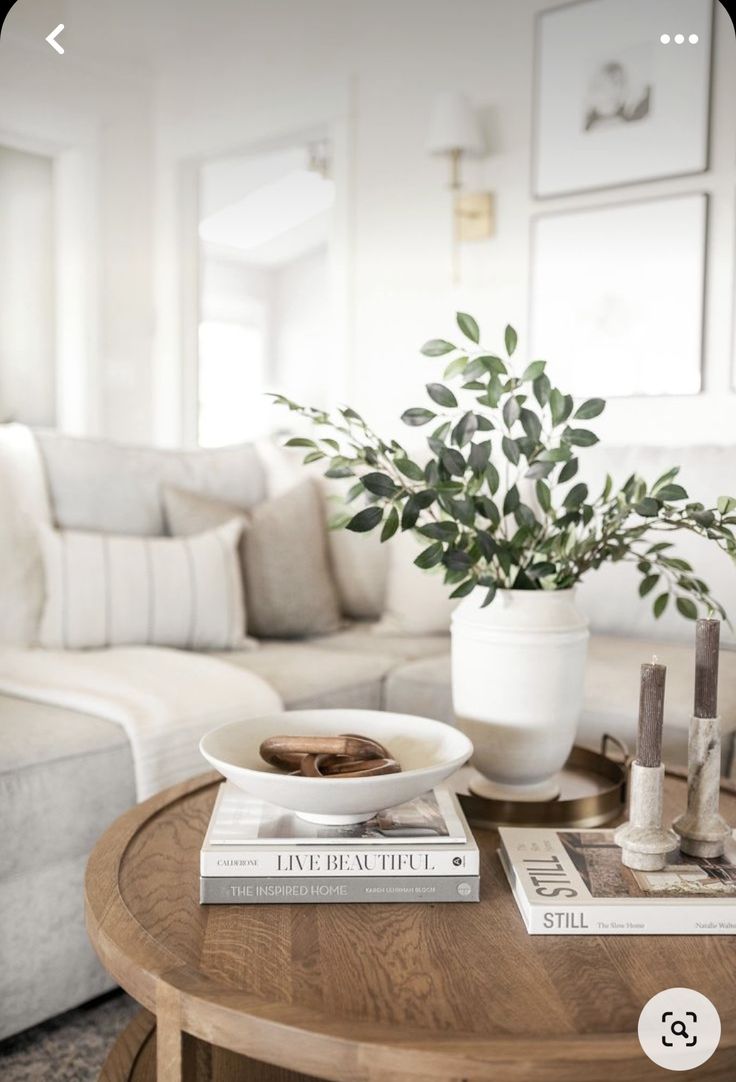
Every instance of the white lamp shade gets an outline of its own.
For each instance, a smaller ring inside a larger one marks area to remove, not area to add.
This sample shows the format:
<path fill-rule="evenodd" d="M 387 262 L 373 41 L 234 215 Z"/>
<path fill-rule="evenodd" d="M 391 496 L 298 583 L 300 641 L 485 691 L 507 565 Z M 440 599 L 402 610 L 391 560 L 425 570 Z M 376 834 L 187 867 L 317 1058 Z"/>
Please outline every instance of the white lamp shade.
<path fill-rule="evenodd" d="M 476 113 L 463 93 L 457 92 L 444 92 L 437 96 L 434 103 L 427 142 L 427 149 L 429 153 L 437 155 L 458 151 L 468 154 L 480 155 L 485 147 Z"/>

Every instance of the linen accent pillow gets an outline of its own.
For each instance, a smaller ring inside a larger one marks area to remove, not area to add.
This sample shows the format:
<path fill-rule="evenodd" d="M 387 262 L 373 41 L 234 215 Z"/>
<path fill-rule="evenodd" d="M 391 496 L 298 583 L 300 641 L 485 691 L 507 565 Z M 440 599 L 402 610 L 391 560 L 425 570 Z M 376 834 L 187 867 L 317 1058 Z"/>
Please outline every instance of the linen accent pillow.
<path fill-rule="evenodd" d="M 237 550 L 244 520 L 231 518 L 226 524 L 195 537 L 183 539 L 137 537 L 59 530 L 39 524 L 39 535 L 46 582 L 46 599 L 40 627 L 39 643 L 46 648 L 79 649 L 126 645 L 153 645 L 202 650 L 227 650 L 244 644 L 244 608 Z"/>
<path fill-rule="evenodd" d="M 341 611 L 346 617 L 357 620 L 377 620 L 383 613 L 389 562 L 388 545 L 381 544 L 378 530 L 368 533 L 355 533 L 342 528 L 327 528 L 327 542 L 330 562 Z M 324 503 L 327 523 L 343 514 L 355 514 L 355 508 L 345 503 L 344 497 L 350 486 L 345 480 L 323 479 L 321 464 L 303 465 L 303 452 L 277 445 L 273 440 L 261 440 L 255 446 L 264 469 L 269 497 L 275 498 L 303 481 L 305 476 L 311 476 L 319 486 Z"/>
<path fill-rule="evenodd" d="M 247 515 L 241 550 L 248 633 L 260 638 L 293 638 L 333 633 L 341 626 L 341 618 L 337 594 L 330 567 L 323 502 L 318 485 L 309 478 L 278 497 L 260 505 Z M 169 532 L 177 536 L 194 534 L 232 516 L 235 510 L 232 505 L 168 485 L 161 493 Z"/>
<path fill-rule="evenodd" d="M 449 597 L 452 588 L 445 585 L 441 573 L 419 569 L 413 562 L 426 543 L 422 543 L 412 531 L 404 531 L 395 535 L 386 545 L 389 550 L 389 565 L 384 615 L 372 630 L 378 634 L 411 634 L 416 635 L 449 634 L 451 614 L 458 601 Z"/>

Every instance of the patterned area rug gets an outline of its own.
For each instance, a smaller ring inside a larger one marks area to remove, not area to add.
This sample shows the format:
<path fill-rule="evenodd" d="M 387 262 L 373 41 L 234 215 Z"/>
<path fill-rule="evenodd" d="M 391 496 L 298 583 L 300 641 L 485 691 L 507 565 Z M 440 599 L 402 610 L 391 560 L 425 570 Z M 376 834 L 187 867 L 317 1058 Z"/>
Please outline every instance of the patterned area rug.
<path fill-rule="evenodd" d="M 117 1037 L 140 1008 L 132 999 L 118 991 L 107 995 L 0 1042 L 0 1079 L 4 1082 L 95 1082 L 109 1050 Z"/>

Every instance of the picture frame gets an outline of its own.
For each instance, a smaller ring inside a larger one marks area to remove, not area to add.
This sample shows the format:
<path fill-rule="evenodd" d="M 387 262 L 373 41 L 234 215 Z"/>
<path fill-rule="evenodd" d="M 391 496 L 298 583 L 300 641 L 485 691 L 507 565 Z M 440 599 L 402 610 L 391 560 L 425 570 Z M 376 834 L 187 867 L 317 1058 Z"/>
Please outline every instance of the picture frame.
<path fill-rule="evenodd" d="M 701 392 L 706 276 L 708 194 L 699 192 L 538 214 L 532 221 L 530 256 L 530 353 L 553 364 L 559 384 L 574 395 L 607 397 L 693 395 Z"/>
<path fill-rule="evenodd" d="M 713 0 L 596 0 L 580 0 L 541 12 L 536 17 L 535 38 L 532 194 L 540 199 L 702 172 L 708 168 L 709 150 Z"/>

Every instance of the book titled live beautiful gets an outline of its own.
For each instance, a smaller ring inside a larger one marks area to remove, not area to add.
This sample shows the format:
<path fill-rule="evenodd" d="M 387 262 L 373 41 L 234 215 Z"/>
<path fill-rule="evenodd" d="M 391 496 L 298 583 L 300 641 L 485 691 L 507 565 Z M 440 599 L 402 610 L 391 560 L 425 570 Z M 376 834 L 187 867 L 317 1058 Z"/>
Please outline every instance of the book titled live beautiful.
<path fill-rule="evenodd" d="M 527 930 L 532 934 L 625 935 L 659 934 L 684 935 L 736 935 L 736 842 L 731 839 L 722 858 L 692 858 L 674 850 L 662 871 L 635 871 L 622 865 L 620 847 L 614 843 L 612 830 L 562 830 L 527 828 L 501 828 L 499 855 Z"/>
<path fill-rule="evenodd" d="M 433 791 L 405 804 L 379 813 L 367 822 L 340 827 L 312 824 L 285 810 L 255 799 L 226 782 L 221 786 L 200 854 L 200 876 L 217 878 L 318 876 L 466 876 L 479 874 L 479 851 L 462 817 L 456 797 L 447 790 Z"/>

